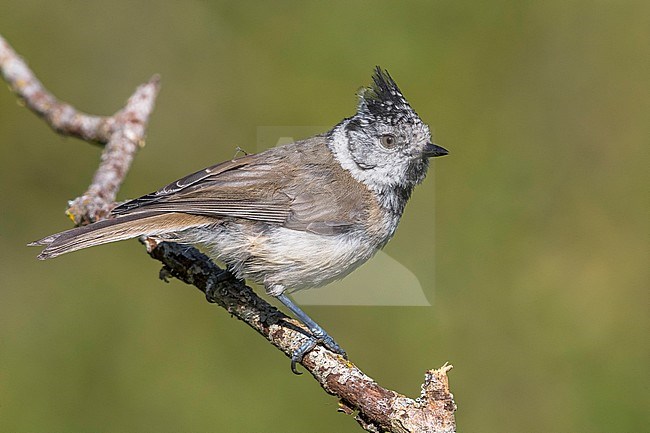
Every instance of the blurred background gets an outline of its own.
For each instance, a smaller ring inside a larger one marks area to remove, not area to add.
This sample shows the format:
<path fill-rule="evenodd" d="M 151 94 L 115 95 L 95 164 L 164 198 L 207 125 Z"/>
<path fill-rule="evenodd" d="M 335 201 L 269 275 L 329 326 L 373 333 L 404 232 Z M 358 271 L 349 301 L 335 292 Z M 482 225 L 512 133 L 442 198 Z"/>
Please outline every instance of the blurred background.
<path fill-rule="evenodd" d="M 456 399 L 459 432 L 648 432 L 650 399 L 648 264 L 650 96 L 650 3 L 644 1 L 334 2 L 90 2 L 3 0 L 0 31 L 54 94 L 91 114 L 113 114 L 139 84 L 159 72 L 164 83 L 148 131 L 147 146 L 138 154 L 119 199 L 133 198 L 204 166 L 233 157 L 235 146 L 257 150 L 259 127 L 331 125 L 354 113 L 358 87 L 368 84 L 374 64 L 387 68 L 450 156 L 436 160 L 426 182 L 417 189 L 386 252 L 419 279 L 431 307 L 306 306 L 306 310 L 345 347 L 352 360 L 383 385 L 416 397 L 425 371 L 451 361 L 450 383 Z M 166 285 L 156 277 L 161 264 L 148 258 L 137 241 L 107 245 L 44 262 L 35 260 L 38 250 L 24 247 L 27 242 L 70 227 L 65 203 L 85 190 L 97 165 L 101 149 L 74 139 L 58 137 L 3 88 L 0 92 L 0 426 L 1 432 L 187 431 L 360 432 L 352 418 L 336 412 L 337 403 L 310 378 L 291 375 L 288 359 L 222 310 L 208 304 L 197 290 L 176 281 Z"/>

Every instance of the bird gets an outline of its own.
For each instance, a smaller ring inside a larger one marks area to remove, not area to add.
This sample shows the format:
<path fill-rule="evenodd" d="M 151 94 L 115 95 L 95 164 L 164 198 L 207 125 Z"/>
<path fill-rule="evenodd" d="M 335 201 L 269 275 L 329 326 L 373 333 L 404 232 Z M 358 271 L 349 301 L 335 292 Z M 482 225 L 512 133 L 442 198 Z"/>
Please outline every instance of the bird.
<path fill-rule="evenodd" d="M 298 290 L 318 287 L 344 277 L 368 260 L 392 238 L 415 186 L 425 180 L 430 158 L 447 155 L 448 151 L 432 141 L 429 127 L 413 109 L 387 70 L 375 66 L 370 85 L 359 90 L 356 112 L 322 134 L 216 164 L 186 176 L 154 192 L 118 205 L 111 212 L 108 219 L 47 236 L 28 245 L 45 247 L 37 258 L 43 260 L 77 250 L 116 241 L 145 236 L 164 241 L 203 246 L 212 258 L 225 263 L 229 271 L 239 279 L 247 279 L 262 285 L 267 293 L 281 301 L 309 330 L 309 339 L 291 355 L 291 369 L 296 372 L 296 364 L 318 344 L 344 356 L 345 352 L 325 330 L 313 320 L 287 295 Z"/>

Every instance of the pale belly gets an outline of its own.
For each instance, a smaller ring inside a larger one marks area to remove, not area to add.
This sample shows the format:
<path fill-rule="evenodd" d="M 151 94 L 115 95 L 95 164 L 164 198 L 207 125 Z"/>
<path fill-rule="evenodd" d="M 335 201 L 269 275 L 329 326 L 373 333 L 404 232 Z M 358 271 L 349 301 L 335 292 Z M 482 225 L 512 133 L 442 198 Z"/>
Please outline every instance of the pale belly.
<path fill-rule="evenodd" d="M 204 243 L 209 249 L 213 257 L 227 264 L 230 270 L 239 278 L 245 278 L 265 286 L 267 291 L 272 295 L 321 286 L 344 277 L 373 256 L 384 242 L 374 242 L 366 236 L 348 233 L 326 236 L 279 227 L 261 231 L 252 226 L 244 227 L 234 224 L 229 227 L 216 227 L 211 233 L 204 229 L 199 233 L 194 233 L 192 243 Z"/>

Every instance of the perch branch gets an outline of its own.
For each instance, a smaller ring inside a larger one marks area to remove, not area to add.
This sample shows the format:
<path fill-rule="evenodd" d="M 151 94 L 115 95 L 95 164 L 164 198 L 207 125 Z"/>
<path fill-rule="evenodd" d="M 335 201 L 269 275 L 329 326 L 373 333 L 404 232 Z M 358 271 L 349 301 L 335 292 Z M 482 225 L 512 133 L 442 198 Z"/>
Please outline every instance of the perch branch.
<path fill-rule="evenodd" d="M 426 373 L 421 394 L 416 400 L 404 396 L 394 391 L 383 388 L 349 361 L 321 346 L 317 347 L 305 356 L 301 364 L 320 384 L 326 392 L 339 397 L 341 411 L 352 414 L 357 410 L 356 420 L 369 431 L 455 433 L 454 411 L 456 407 L 448 386 L 447 373 L 451 368 L 450 364 Z M 209 301 L 217 303 L 231 314 L 249 325 L 289 357 L 305 342 L 307 330 L 301 323 L 285 315 L 256 295 L 252 289 L 236 279 L 228 272 L 221 269 L 196 249 L 167 242 L 159 243 L 147 238 L 144 242 L 150 255 L 164 264 L 160 278 L 174 277 L 201 290 Z"/>
<path fill-rule="evenodd" d="M 81 113 L 68 104 L 58 100 L 44 88 L 27 66 L 0 35 L 0 72 L 13 90 L 31 110 L 41 117 L 58 133 L 106 144 L 100 165 L 87 192 L 71 203 L 68 212 L 77 224 L 92 222 L 106 217 L 114 203 L 117 192 L 135 154 L 143 140 L 148 119 L 152 111 L 159 86 L 159 80 L 156 75 L 147 83 L 139 87 L 123 109 L 109 117 L 93 116 Z M 339 410 L 348 414 L 356 413 L 355 418 L 366 431 L 455 433 L 454 411 L 456 407 L 448 386 L 447 373 L 452 367 L 446 364 L 439 369 L 427 371 L 419 398 L 412 399 L 382 387 L 349 361 L 318 345 L 305 356 L 301 364 L 320 384 L 324 390 L 340 399 Z M 289 357 L 305 340 L 308 332 L 301 323 L 285 315 L 256 295 L 252 289 L 215 264 L 207 257 L 194 248 L 171 243 L 158 243 L 152 239 L 141 239 L 151 257 L 163 263 L 160 278 L 174 277 L 201 290 L 209 301 L 216 303 L 254 329 Z"/>

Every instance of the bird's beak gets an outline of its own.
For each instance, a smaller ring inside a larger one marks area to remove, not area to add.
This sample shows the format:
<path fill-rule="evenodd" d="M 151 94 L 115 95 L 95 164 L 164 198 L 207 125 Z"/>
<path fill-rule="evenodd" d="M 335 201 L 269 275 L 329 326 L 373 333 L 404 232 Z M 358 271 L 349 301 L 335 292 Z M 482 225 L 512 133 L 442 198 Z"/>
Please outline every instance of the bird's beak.
<path fill-rule="evenodd" d="M 423 156 L 428 157 L 435 157 L 444 156 L 448 154 L 450 152 L 444 148 L 435 144 L 431 143 L 427 143 L 424 148 L 423 151 Z"/>

